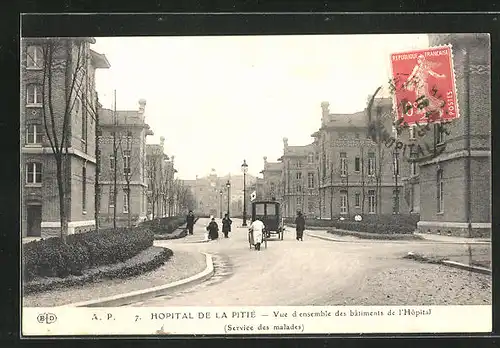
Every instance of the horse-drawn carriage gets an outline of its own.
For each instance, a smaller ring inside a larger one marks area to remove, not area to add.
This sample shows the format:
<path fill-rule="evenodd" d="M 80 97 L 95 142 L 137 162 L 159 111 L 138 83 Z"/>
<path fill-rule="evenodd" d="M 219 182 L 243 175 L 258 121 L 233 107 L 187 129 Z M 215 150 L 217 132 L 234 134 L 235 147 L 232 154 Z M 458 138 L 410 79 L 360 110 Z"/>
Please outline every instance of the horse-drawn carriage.
<path fill-rule="evenodd" d="M 283 236 L 284 228 L 283 220 L 280 203 L 275 201 L 253 201 L 252 204 L 252 216 L 251 220 L 252 222 L 258 219 L 263 222 L 265 228 L 263 232 L 262 240 L 265 247 L 267 248 L 267 240 L 275 236 L 280 240 L 283 240 Z M 249 232 L 249 243 L 251 248 L 253 244 L 253 236 L 251 232 Z"/>

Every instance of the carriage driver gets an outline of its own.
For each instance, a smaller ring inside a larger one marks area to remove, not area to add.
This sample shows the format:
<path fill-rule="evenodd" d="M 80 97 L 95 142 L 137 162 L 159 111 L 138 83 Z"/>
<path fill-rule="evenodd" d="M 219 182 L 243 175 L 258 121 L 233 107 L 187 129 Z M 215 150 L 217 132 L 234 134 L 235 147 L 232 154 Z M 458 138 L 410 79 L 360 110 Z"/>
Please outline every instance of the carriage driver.
<path fill-rule="evenodd" d="M 249 228 L 249 232 L 251 236 L 250 240 L 253 241 L 253 245 L 255 246 L 255 250 L 260 251 L 260 247 L 263 240 L 263 234 L 265 227 L 264 223 L 257 218 L 252 223 L 250 227 Z"/>

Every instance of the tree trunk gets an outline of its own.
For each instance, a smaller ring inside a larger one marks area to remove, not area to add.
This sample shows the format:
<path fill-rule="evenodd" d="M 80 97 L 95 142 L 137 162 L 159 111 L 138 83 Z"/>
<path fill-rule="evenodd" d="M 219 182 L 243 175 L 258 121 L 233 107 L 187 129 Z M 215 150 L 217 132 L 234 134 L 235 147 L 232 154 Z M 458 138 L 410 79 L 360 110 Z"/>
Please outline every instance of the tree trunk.
<path fill-rule="evenodd" d="M 60 225 L 61 223 L 60 230 L 60 237 L 64 244 L 66 241 L 66 237 L 68 233 L 68 220 L 66 212 L 66 194 L 65 190 L 63 170 L 64 170 L 64 154 L 59 153 L 55 155 L 56 163 L 56 174 L 58 189 L 59 199 Z"/>

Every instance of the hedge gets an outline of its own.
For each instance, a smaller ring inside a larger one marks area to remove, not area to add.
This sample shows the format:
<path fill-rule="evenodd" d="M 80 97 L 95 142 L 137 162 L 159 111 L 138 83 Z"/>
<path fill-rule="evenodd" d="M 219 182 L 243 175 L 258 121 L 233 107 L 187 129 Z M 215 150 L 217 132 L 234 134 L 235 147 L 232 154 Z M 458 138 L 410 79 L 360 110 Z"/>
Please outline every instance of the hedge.
<path fill-rule="evenodd" d="M 148 228 L 154 232 L 154 234 L 168 234 L 172 233 L 181 226 L 185 224 L 186 218 L 183 216 L 175 216 L 173 217 L 167 217 L 159 218 L 152 220 L 145 221 L 140 223 L 139 226 L 140 227 Z"/>
<path fill-rule="evenodd" d="M 67 236 L 65 243 L 58 237 L 34 241 L 23 245 L 23 253 L 24 281 L 28 281 L 38 276 L 43 277 L 58 277 L 62 278 L 72 275 L 81 275 L 84 270 L 94 267 L 122 262 L 129 259 L 153 245 L 154 235 L 150 230 L 143 228 L 121 228 L 116 230 L 110 229 L 77 234 Z"/>
<path fill-rule="evenodd" d="M 361 222 L 346 220 L 342 221 L 335 217 L 335 220 L 317 219 L 306 219 L 306 226 L 329 228 L 334 228 L 352 231 L 364 232 L 378 234 L 412 234 L 415 230 L 420 217 L 412 215 L 383 215 L 379 216 L 373 215 L 366 215 Z M 293 224 L 296 218 L 286 218 L 284 223 Z"/>
<path fill-rule="evenodd" d="M 144 260 L 137 262 L 133 262 L 129 259 L 128 265 L 114 265 L 106 266 L 102 269 L 97 268 L 88 270 L 81 276 L 69 276 L 65 278 L 46 278 L 36 279 L 23 285 L 23 293 L 28 294 L 40 292 L 90 283 L 106 278 L 111 279 L 122 279 L 142 274 L 157 269 L 170 259 L 173 255 L 173 251 L 167 248 L 153 247 L 148 248 L 152 250 L 151 256 Z M 139 254 L 135 256 L 141 256 Z"/>

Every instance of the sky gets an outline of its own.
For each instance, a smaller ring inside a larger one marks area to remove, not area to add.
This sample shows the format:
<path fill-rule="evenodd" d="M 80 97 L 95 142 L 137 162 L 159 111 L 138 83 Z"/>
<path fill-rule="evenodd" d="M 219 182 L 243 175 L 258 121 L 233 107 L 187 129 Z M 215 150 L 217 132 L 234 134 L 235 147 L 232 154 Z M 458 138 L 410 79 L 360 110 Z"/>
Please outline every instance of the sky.
<path fill-rule="evenodd" d="M 283 137 L 287 137 L 290 145 L 306 145 L 312 142 L 310 135 L 321 126 L 321 101 L 329 101 L 331 113 L 352 113 L 364 110 L 369 95 L 379 86 L 386 85 L 390 77 L 390 53 L 428 47 L 428 40 L 425 34 L 399 35 L 331 35 L 275 36 L 149 37 L 125 37 L 97 38 L 91 49 L 106 55 L 112 68 L 97 70 L 96 85 L 102 107 L 113 108 L 113 93 L 116 89 L 117 110 L 137 110 L 139 98 L 146 99 L 145 119 L 155 134 L 148 137 L 147 143 L 158 143 L 161 136 L 165 136 L 165 152 L 174 157 L 179 179 L 190 179 L 207 175 L 213 167 L 219 175 L 241 173 L 241 163 L 246 159 L 249 173 L 256 176 L 263 168 L 263 157 L 267 156 L 269 161 L 276 161 L 283 153 Z"/>

